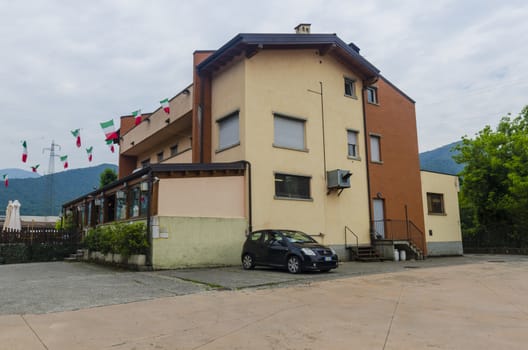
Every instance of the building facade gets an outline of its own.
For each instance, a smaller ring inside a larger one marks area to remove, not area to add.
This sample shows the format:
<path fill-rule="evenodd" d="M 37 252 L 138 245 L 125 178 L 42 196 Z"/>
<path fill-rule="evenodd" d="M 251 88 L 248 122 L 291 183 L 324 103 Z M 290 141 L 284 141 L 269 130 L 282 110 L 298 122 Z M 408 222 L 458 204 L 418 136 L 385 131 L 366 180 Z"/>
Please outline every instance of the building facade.
<path fill-rule="evenodd" d="M 159 108 L 134 127 L 132 116 L 121 117 L 119 171 L 119 179 L 115 184 L 66 204 L 64 208 L 72 213 L 83 203 L 84 218 L 77 220 L 79 229 L 116 220 L 146 220 L 152 245 L 150 264 L 155 268 L 208 264 L 232 264 L 248 231 L 267 228 L 297 229 L 309 233 L 322 243 L 333 246 L 344 261 L 357 255 L 360 247 L 386 247 L 376 251 L 386 258 L 391 258 L 387 245 L 407 249 L 412 256 L 420 258 L 427 254 L 414 102 L 380 74 L 379 70 L 364 58 L 355 44 L 347 44 L 334 34 L 309 34 L 309 26 L 301 25 L 295 34 L 239 34 L 216 51 L 195 51 L 193 82 L 170 100 L 170 114 Z M 115 205 L 107 205 L 102 220 L 87 222 L 89 198 L 105 198 L 108 203 L 118 191 L 126 192 L 126 199 L 114 199 Z M 195 257 L 182 259 L 183 247 L 190 244 L 195 251 L 213 249 L 219 244 L 229 247 L 221 255 L 201 261 Z M 148 190 L 146 202 L 130 191 L 134 183 Z M 222 221 L 215 239 L 209 239 L 215 222 Z M 148 206 L 136 212 L 133 207 Z"/>

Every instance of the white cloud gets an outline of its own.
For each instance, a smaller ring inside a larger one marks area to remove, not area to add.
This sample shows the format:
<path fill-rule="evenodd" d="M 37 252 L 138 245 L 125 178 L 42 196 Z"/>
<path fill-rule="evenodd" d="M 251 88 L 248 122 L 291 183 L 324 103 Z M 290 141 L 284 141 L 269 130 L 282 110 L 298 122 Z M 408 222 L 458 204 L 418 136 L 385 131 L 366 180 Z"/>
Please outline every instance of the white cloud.
<path fill-rule="evenodd" d="M 324 1 L 320 0 L 251 2 L 230 0 L 221 2 L 193 1 L 100 0 L 84 2 L 30 0 L 22 2 L 0 0 L 0 103 L 3 123 L 0 134 L 4 151 L 0 157 L 0 167 L 20 167 L 20 140 L 28 139 L 31 162 L 47 166 L 48 158 L 41 151 L 54 140 L 62 145 L 62 153 L 69 153 L 71 167 L 88 166 L 84 149 L 77 150 L 69 130 L 81 128 L 85 145 L 93 145 L 95 162 L 116 162 L 117 158 L 103 142 L 99 122 L 118 117 L 139 108 L 146 112 L 157 108 L 159 99 L 172 96 L 192 81 L 192 51 L 199 49 L 216 49 L 241 32 L 292 32 L 295 25 L 302 22 L 312 23 L 313 32 L 337 33 L 345 42 L 354 42 L 360 46 L 362 54 L 381 70 L 386 77 L 417 101 L 417 116 L 421 151 L 455 141 L 465 134 L 471 135 L 486 124 L 496 124 L 500 116 L 509 112 L 517 113 L 527 102 L 528 49 L 524 35 L 528 30 L 528 6 L 522 1 L 407 1 Z"/>

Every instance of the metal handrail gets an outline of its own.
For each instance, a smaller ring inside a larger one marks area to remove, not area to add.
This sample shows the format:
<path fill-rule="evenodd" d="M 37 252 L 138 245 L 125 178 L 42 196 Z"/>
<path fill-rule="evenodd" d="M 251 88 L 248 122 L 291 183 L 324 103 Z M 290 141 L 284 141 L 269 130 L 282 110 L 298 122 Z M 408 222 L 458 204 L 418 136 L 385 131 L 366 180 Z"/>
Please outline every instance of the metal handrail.
<path fill-rule="evenodd" d="M 347 239 L 347 231 L 348 231 L 354 235 L 356 242 L 356 256 L 359 252 L 359 238 L 349 227 L 345 225 L 345 249 L 348 248 Z"/>
<path fill-rule="evenodd" d="M 384 239 L 391 240 L 396 240 L 403 239 L 407 240 L 411 242 L 421 250 L 424 249 L 424 233 L 410 220 L 404 220 L 385 219 L 381 220 L 373 220 L 372 225 L 376 233 L 376 226 L 383 225 L 384 229 Z"/>

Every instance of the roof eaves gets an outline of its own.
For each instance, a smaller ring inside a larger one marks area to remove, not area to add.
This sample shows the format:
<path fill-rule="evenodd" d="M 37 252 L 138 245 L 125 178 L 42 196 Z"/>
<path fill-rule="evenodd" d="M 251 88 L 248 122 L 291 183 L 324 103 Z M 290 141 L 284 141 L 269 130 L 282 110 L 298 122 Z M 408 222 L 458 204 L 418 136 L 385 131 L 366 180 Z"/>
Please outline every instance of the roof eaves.
<path fill-rule="evenodd" d="M 236 36 L 197 66 L 198 72 L 202 72 L 206 70 L 218 59 L 225 54 L 239 45 L 282 45 L 286 46 L 291 45 L 317 45 L 334 44 L 368 71 L 368 73 L 374 76 L 379 75 L 379 70 L 355 50 L 344 42 L 335 34 L 267 34 L 241 33 Z"/>

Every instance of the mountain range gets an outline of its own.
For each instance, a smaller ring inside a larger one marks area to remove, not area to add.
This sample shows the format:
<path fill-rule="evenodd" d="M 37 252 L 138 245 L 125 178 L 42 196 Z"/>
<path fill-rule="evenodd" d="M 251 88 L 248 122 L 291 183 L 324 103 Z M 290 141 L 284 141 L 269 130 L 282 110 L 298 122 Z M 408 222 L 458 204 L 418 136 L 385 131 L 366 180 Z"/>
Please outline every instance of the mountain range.
<path fill-rule="evenodd" d="M 459 152 L 453 150 L 454 147 L 461 143 L 461 141 L 457 141 L 443 146 L 433 150 L 421 153 L 419 156 L 421 169 L 429 171 L 455 175 L 459 174 L 463 170 L 464 166 L 463 164 L 458 164 L 453 160 L 453 156 Z"/>
<path fill-rule="evenodd" d="M 21 215 L 36 215 L 34 216 L 60 215 L 62 204 L 88 193 L 99 187 L 100 175 L 105 169 L 109 168 L 117 172 L 117 166 L 113 164 L 102 164 L 97 166 L 60 172 L 52 175 L 42 175 L 19 169 L 0 169 L 0 174 L 8 174 L 9 180 L 9 187 L 0 187 L 0 215 L 5 214 L 5 208 L 2 204 L 7 206 L 8 200 L 18 199 L 21 204 Z M 430 151 L 424 152 L 419 155 L 421 168 L 423 170 L 456 175 L 463 169 L 463 165 L 457 163 L 451 158 L 456 152 L 452 148 L 461 142 L 457 141 Z"/>
<path fill-rule="evenodd" d="M 97 166 L 78 169 L 69 170 L 50 175 L 44 175 L 31 178 L 16 178 L 17 174 L 24 176 L 24 170 L 16 169 L 21 172 L 11 172 L 9 176 L 9 183 L 7 188 L 1 183 L 0 192 L 0 215 L 4 215 L 8 201 L 17 199 L 21 204 L 20 215 L 34 216 L 55 216 L 60 214 L 63 203 L 70 201 L 94 190 L 99 187 L 100 175 L 107 167 L 117 172 L 117 166 L 113 164 L 102 164 Z M 9 169 L 2 169 L 0 174 L 6 174 L 1 172 Z"/>

